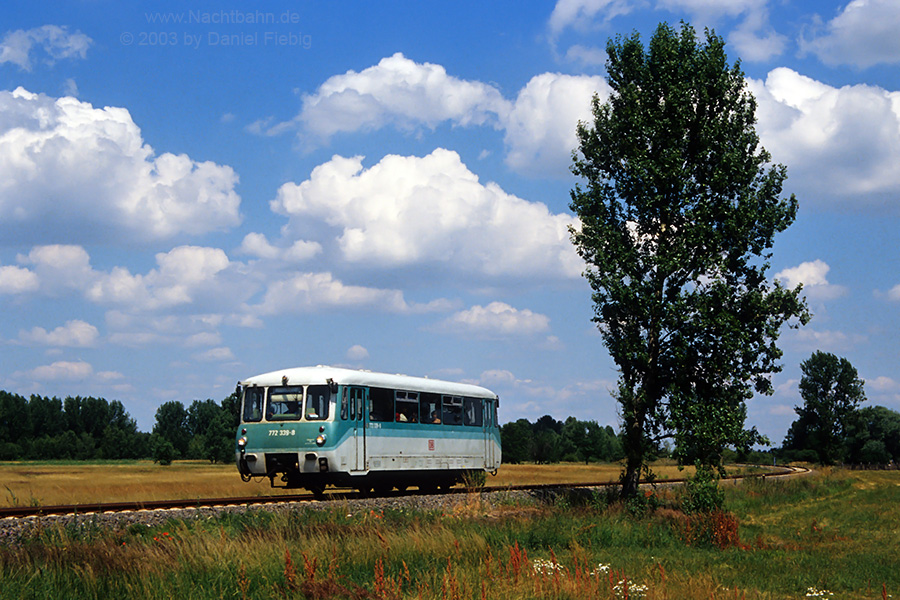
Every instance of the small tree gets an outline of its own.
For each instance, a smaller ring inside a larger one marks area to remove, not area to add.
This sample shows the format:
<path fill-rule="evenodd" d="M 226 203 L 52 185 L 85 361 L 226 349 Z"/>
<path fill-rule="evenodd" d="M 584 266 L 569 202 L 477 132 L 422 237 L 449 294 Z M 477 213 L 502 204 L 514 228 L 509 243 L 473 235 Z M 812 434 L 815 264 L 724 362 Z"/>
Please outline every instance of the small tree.
<path fill-rule="evenodd" d="M 843 458 L 845 434 L 858 405 L 865 400 L 864 381 L 859 378 L 857 371 L 847 359 L 838 357 L 834 354 L 816 351 L 801 366 L 800 394 L 804 402 L 803 407 L 795 407 L 798 418 L 792 425 L 787 435 L 784 446 L 787 450 L 815 450 L 820 464 L 833 464 Z"/>
<path fill-rule="evenodd" d="M 708 31 L 705 43 L 699 43 L 692 28 L 684 24 L 679 32 L 661 23 L 645 51 L 638 35 L 607 43 L 607 78 L 612 92 L 606 104 L 593 97 L 593 124 L 580 123 L 577 130 L 579 141 L 572 170 L 580 179 L 571 192 L 571 207 L 581 222 L 570 234 L 587 267 L 585 275 L 592 288 L 596 322 L 620 374 L 616 395 L 623 421 L 623 447 L 626 459 L 622 492 L 625 497 L 635 495 L 641 470 L 647 470 L 646 456 L 665 436 L 676 439 L 675 455 L 683 464 L 697 461 L 718 469 L 725 444 L 745 446 L 762 439 L 754 430 L 744 431 L 745 401 L 756 392 L 772 393 L 768 374 L 780 370 L 777 340 L 782 324 L 797 316 L 803 323 L 809 318 L 798 289 L 789 290 L 765 277 L 775 234 L 786 229 L 795 219 L 798 203 L 794 197 L 780 198 L 786 167 L 769 164 L 770 156 L 760 145 L 754 128 L 756 102 L 747 89 L 739 63 L 729 67 L 722 39 Z"/>
<path fill-rule="evenodd" d="M 187 456 L 191 436 L 188 424 L 188 414 L 183 404 L 179 401 L 168 401 L 159 406 L 155 415 L 156 421 L 152 433 L 169 442 L 173 448 L 175 453 L 174 458 L 179 459 Z"/>

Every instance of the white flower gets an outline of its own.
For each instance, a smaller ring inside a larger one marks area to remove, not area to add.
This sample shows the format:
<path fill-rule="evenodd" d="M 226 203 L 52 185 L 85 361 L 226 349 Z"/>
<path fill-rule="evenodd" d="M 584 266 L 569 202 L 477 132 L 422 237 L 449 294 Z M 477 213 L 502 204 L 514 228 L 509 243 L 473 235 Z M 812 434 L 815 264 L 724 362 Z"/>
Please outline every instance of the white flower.
<path fill-rule="evenodd" d="M 641 600 L 646 597 L 648 590 L 648 585 L 635 584 L 633 581 L 626 579 L 622 579 L 614 586 L 613 590 L 617 598 L 628 598 L 632 600 Z"/>

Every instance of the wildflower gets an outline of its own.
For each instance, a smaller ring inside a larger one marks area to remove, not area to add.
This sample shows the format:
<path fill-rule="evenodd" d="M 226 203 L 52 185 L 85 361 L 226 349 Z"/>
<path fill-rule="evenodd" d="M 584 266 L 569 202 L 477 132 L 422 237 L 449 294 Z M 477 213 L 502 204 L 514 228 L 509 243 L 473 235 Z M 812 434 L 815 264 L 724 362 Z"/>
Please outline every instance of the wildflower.
<path fill-rule="evenodd" d="M 813 586 L 808 588 L 805 597 L 817 598 L 833 596 L 833 592 L 824 589 L 820 590 Z"/>
<path fill-rule="evenodd" d="M 563 575 L 565 574 L 565 567 L 553 561 L 544 559 L 535 559 L 532 563 L 532 569 L 535 574 L 548 575 L 558 571 Z"/>
<path fill-rule="evenodd" d="M 597 567 L 588 574 L 592 577 L 594 577 L 602 575 L 605 576 L 609 573 L 610 568 L 609 564 L 598 563 Z"/>
<path fill-rule="evenodd" d="M 641 600 L 646 597 L 648 590 L 648 586 L 646 585 L 636 584 L 626 578 L 621 580 L 614 586 L 613 591 L 616 597 L 620 599 L 627 598 L 633 600 Z"/>

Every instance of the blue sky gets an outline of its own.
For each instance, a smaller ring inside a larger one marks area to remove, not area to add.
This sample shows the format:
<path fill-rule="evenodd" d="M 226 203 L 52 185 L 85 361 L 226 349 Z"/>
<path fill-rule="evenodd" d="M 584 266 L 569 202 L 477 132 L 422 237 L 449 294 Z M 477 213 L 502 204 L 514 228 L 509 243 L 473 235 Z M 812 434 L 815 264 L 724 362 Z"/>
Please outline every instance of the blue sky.
<path fill-rule="evenodd" d="M 750 401 L 748 422 L 780 444 L 794 416 L 801 362 L 817 349 L 848 358 L 865 378 L 869 402 L 900 410 L 898 226 L 900 211 L 900 3 L 894 0 L 813 3 L 783 0 L 560 0 L 556 3 L 272 1 L 219 2 L 15 1 L 4 3 L 0 27 L 0 389 L 26 395 L 90 395 L 121 400 L 143 430 L 151 429 L 156 408 L 167 400 L 224 399 L 239 379 L 282 367 L 327 364 L 475 382 L 501 395 L 501 421 L 574 416 L 616 426 L 615 369 L 592 323 L 590 293 L 567 235 L 575 122 L 588 117 L 591 94 L 605 98 L 604 65 L 607 38 L 637 31 L 647 40 L 659 21 L 715 27 L 732 61 L 739 59 L 758 102 L 758 132 L 775 161 L 788 165 L 787 190 L 797 194 L 801 208 L 796 224 L 777 239 L 770 275 L 792 284 L 802 281 L 814 318 L 805 329 L 783 333 L 784 371 L 772 377 L 777 393 Z"/>

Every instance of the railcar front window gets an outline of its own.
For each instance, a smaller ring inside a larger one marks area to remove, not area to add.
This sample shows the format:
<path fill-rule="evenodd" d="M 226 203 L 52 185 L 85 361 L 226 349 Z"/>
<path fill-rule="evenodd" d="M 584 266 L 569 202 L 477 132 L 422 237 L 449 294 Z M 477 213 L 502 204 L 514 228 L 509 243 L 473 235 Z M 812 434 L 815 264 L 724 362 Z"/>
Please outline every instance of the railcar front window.
<path fill-rule="evenodd" d="M 307 387 L 306 398 L 306 409 L 305 416 L 307 420 L 324 420 L 328 418 L 329 414 L 330 397 L 331 395 L 329 386 L 325 385 L 311 385 Z"/>
<path fill-rule="evenodd" d="M 269 388 L 269 396 L 266 408 L 266 416 L 267 420 L 299 420 L 301 415 L 301 411 L 303 395 L 303 390 L 302 386 L 281 386 Z"/>
<path fill-rule="evenodd" d="M 259 422 L 262 418 L 265 393 L 265 389 L 260 387 L 245 388 L 243 411 L 242 415 L 245 422 Z"/>

